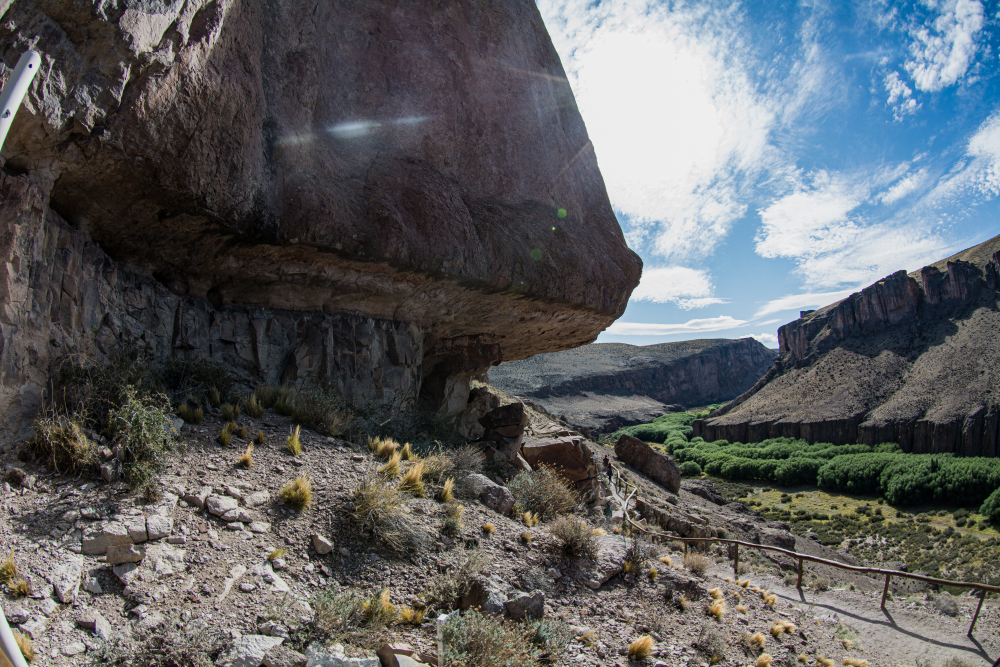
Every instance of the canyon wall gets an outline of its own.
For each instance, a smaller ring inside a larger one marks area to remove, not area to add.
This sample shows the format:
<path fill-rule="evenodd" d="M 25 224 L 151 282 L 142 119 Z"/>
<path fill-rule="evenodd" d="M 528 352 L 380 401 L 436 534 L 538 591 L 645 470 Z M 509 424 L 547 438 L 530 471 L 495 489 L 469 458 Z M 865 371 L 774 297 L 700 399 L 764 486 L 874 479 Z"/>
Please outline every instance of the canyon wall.
<path fill-rule="evenodd" d="M 776 354 L 752 338 L 684 341 L 645 346 L 610 343 L 593 344 L 576 349 L 539 355 L 529 359 L 501 364 L 489 371 L 490 382 L 501 390 L 524 397 L 577 428 L 592 433 L 608 432 L 630 424 L 646 422 L 668 412 L 715 403 L 735 397 L 753 385 L 772 365 Z"/>
<path fill-rule="evenodd" d="M 94 317 L 126 330 L 136 289 L 149 296 L 145 308 L 158 314 L 136 316 L 160 354 L 228 354 L 255 381 L 270 381 L 321 369 L 353 396 L 457 413 L 467 402 L 469 379 L 501 361 L 587 344 L 621 314 L 641 272 L 641 261 L 627 246 L 612 211 L 588 136 L 561 65 L 533 1 L 511 0 L 488 4 L 367 1 L 175 0 L 80 3 L 69 0 L 15 0 L 0 4 L 0 75 L 7 77 L 24 49 L 39 50 L 43 62 L 0 156 L 11 187 L 32 201 L 30 214 L 11 200 L 4 225 L 37 226 L 94 261 L 65 271 L 80 281 L 69 293 L 105 295 L 88 302 L 77 339 L 100 353 Z M 36 352 L 0 365 L 21 370 L 0 381 L 8 395 L 37 395 L 49 355 Z M 37 304 L 32 331 L 63 325 L 52 293 L 9 304 L 9 327 L 25 326 L 29 302 Z M 61 261 L 46 250 L 29 262 L 17 230 L 9 230 L 8 280 L 31 285 L 27 272 L 56 270 L 36 262 Z M 266 337 L 269 347 L 263 361 L 249 350 Z M 113 281 L 92 267 L 115 266 Z M 15 327 L 4 334 L 10 341 L 22 336 Z"/>
<path fill-rule="evenodd" d="M 898 272 L 844 299 L 779 328 L 780 357 L 774 369 L 743 395 L 694 425 L 695 434 L 710 439 L 750 442 L 781 436 L 836 443 L 865 443 L 898 442 L 905 451 L 997 456 L 1000 419 L 1000 326 L 1000 236 L 912 273 Z"/>

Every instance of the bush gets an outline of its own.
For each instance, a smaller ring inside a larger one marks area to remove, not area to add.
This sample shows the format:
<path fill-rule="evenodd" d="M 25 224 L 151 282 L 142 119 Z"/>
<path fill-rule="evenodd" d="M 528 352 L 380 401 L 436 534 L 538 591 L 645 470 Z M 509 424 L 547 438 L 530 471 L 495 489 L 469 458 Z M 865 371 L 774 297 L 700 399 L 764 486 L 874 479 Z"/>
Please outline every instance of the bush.
<path fill-rule="evenodd" d="M 110 411 L 108 428 L 116 448 L 121 448 L 123 480 L 133 490 L 146 485 L 164 465 L 167 452 L 172 448 L 176 436 L 171 419 L 167 413 L 169 402 L 163 394 L 141 397 L 132 387 L 123 389 L 123 402 L 121 406 Z"/>
<path fill-rule="evenodd" d="M 559 619 L 542 619 L 529 622 L 529 627 L 533 633 L 529 640 L 543 652 L 541 658 L 543 663 L 556 664 L 558 659 L 570 642 L 575 638 L 575 634 L 566 622 Z"/>
<path fill-rule="evenodd" d="M 982 504 L 978 512 L 985 516 L 989 521 L 994 522 L 1000 521 L 1000 487 L 990 494 Z"/>
<path fill-rule="evenodd" d="M 58 473 L 72 472 L 79 468 L 85 468 L 95 466 L 97 462 L 96 448 L 85 434 L 78 417 L 50 415 L 36 419 L 33 435 L 27 444 L 29 451 L 40 461 Z"/>
<path fill-rule="evenodd" d="M 354 416 L 351 410 L 341 398 L 328 389 L 315 387 L 303 390 L 298 392 L 294 399 L 293 420 L 309 428 L 329 436 L 338 436 L 345 432 L 354 423 Z"/>
<path fill-rule="evenodd" d="M 682 475 L 682 476 L 689 477 L 700 475 L 702 471 L 701 465 L 693 461 L 686 461 L 680 464 L 679 469 Z"/>
<path fill-rule="evenodd" d="M 534 667 L 541 655 L 541 650 L 531 641 L 536 633 L 530 627 L 484 615 L 473 609 L 452 615 L 442 627 L 444 647 L 442 664 L 451 667 L 466 667 L 470 665 L 481 667 Z"/>
<path fill-rule="evenodd" d="M 706 574 L 712 563 L 710 559 L 700 554 L 690 550 L 684 557 L 684 566 L 694 573 L 700 576 Z"/>
<path fill-rule="evenodd" d="M 314 612 L 313 617 L 313 627 L 327 637 L 354 643 L 372 643 L 371 638 L 373 634 L 379 637 L 384 634 L 386 626 L 396 620 L 399 615 L 399 608 L 392 604 L 388 588 L 366 595 L 354 589 L 349 589 L 333 593 L 321 593 L 312 602 Z"/>
<path fill-rule="evenodd" d="M 393 550 L 397 552 L 402 552 L 419 546 L 423 541 L 422 536 L 404 511 L 405 497 L 402 491 L 394 485 L 389 478 L 370 472 L 355 489 L 352 495 L 354 507 L 351 516 L 354 521 L 371 532 Z"/>
<path fill-rule="evenodd" d="M 284 485 L 279 494 L 282 501 L 300 512 L 310 505 L 312 501 L 311 488 L 311 481 L 308 476 L 300 475 L 295 478 Z"/>
<path fill-rule="evenodd" d="M 520 472 L 508 483 L 508 487 L 516 501 L 515 514 L 531 512 L 544 520 L 569 512 L 579 502 L 575 490 L 571 489 L 566 482 L 549 468 L 541 467 L 537 470 Z"/>
<path fill-rule="evenodd" d="M 562 543 L 563 549 L 566 553 L 572 556 L 595 559 L 598 551 L 598 542 L 590 527 L 584 521 L 571 518 L 560 518 L 554 522 L 550 529 L 551 533 Z"/>
<path fill-rule="evenodd" d="M 460 599 L 471 591 L 474 582 L 488 563 L 486 556 L 478 550 L 472 550 L 465 553 L 458 565 L 437 576 L 429 585 L 423 596 L 428 610 L 438 609 L 444 611 L 450 611 L 458 605 Z"/>

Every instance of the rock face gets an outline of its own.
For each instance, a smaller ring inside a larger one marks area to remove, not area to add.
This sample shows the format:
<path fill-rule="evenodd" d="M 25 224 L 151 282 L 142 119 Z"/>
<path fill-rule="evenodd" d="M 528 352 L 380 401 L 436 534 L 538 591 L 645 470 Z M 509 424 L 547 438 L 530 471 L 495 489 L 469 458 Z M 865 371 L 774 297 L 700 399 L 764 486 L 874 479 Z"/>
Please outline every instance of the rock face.
<path fill-rule="evenodd" d="M 615 444 L 615 454 L 624 462 L 676 494 L 679 490 L 681 485 L 681 474 L 679 469 L 672 459 L 656 451 L 646 443 L 628 434 L 622 434 Z"/>
<path fill-rule="evenodd" d="M 20 403 L 35 403 L 52 357 L 106 347 L 131 332 L 155 346 L 158 355 L 210 356 L 234 365 L 251 381 L 299 381 L 306 376 L 336 382 L 349 397 L 396 405 L 421 403 L 451 415 L 465 406 L 469 378 L 503 360 L 586 344 L 622 313 L 642 265 L 623 241 L 572 93 L 534 2 L 511 0 L 485 7 L 452 1 L 408 10 L 386 1 L 330 3 L 180 0 L 107 6 L 55 0 L 16 0 L 0 5 L 3 76 L 28 46 L 41 52 L 43 64 L 3 148 L 6 176 L 0 227 L 5 262 L 3 383 L 8 413 Z"/>
<path fill-rule="evenodd" d="M 775 353 L 752 338 L 733 340 L 700 340 L 644 346 L 610 343 L 594 344 L 575 349 L 538 355 L 529 359 L 504 363 L 488 371 L 491 384 L 510 394 L 520 395 L 590 437 L 636 423 L 647 422 L 663 414 L 734 398 L 751 387 L 773 364 Z"/>
<path fill-rule="evenodd" d="M 1000 376 L 993 370 L 1000 366 L 1000 291 L 1000 236 L 910 274 L 898 272 L 841 301 L 813 312 L 779 329 L 781 359 L 755 386 L 706 420 L 694 422 L 694 436 L 750 443 L 779 435 L 840 444 L 898 442 L 905 452 L 948 452 L 970 456 L 1000 455 Z"/>

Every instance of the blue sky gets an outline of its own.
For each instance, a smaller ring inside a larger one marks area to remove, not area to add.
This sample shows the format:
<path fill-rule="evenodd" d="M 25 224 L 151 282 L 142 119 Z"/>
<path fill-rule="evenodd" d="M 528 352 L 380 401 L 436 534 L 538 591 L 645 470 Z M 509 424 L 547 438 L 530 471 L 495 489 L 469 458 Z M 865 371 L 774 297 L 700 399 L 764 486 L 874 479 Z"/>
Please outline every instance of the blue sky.
<path fill-rule="evenodd" d="M 914 270 L 1000 233 L 1000 8 L 996 1 L 958 0 L 914 2 L 689 2 L 537 0 L 573 88 L 615 210 L 630 246 L 644 259 L 644 273 L 624 315 L 597 339 L 644 344 L 695 338 L 752 336 L 775 348 L 777 327 L 798 317 L 798 310 L 829 304 L 899 269 Z"/>

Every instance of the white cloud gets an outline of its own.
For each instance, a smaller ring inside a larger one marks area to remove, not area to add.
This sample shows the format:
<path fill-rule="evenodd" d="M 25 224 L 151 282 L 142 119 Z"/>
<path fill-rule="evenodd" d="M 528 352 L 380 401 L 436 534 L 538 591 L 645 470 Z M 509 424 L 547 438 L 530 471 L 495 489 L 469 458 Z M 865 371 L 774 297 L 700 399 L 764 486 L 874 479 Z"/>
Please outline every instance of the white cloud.
<path fill-rule="evenodd" d="M 887 100 L 887 104 L 893 108 L 895 121 L 901 121 L 907 115 L 912 115 L 920 108 L 921 104 L 917 103 L 912 97 L 912 90 L 902 80 L 897 72 L 892 71 L 885 77 L 884 82 L 886 90 L 889 94 Z"/>
<path fill-rule="evenodd" d="M 639 285 L 632 293 L 631 300 L 635 302 L 646 301 L 656 303 L 673 303 L 684 309 L 699 308 L 714 304 L 726 303 L 726 300 L 713 297 L 714 287 L 708 271 L 676 266 L 670 267 L 644 268 Z"/>
<path fill-rule="evenodd" d="M 1000 195 L 1000 112 L 996 112 L 985 121 L 969 142 L 967 151 L 970 156 L 977 158 L 979 170 L 975 180 L 978 187 L 984 194 L 994 197 Z"/>
<path fill-rule="evenodd" d="M 810 185 L 798 184 L 792 192 L 776 200 L 759 212 L 763 223 L 755 238 L 757 253 L 766 258 L 784 257 L 795 261 L 807 289 L 819 289 L 866 285 L 902 268 L 918 268 L 929 261 L 935 261 L 950 247 L 925 219 L 907 219 L 870 222 L 856 209 L 871 201 L 871 191 L 884 177 L 847 176 L 820 171 L 812 175 Z"/>
<path fill-rule="evenodd" d="M 666 260 L 709 254 L 746 210 L 752 187 L 750 175 L 766 170 L 776 159 L 768 142 L 778 106 L 759 95 L 745 70 L 737 17 L 726 11 L 715 12 L 695 5 L 669 7 L 651 0 L 609 0 L 598 4 L 582 0 L 539 0 L 538 5 L 568 74 L 591 138 L 613 206 L 626 216 L 626 237 L 634 247 L 645 246 Z"/>
<path fill-rule="evenodd" d="M 947 0 L 941 4 L 941 13 L 932 21 L 910 30 L 910 35 L 913 40 L 909 48 L 910 57 L 904 65 L 913 79 L 918 90 L 934 92 L 956 83 L 967 71 L 977 49 L 976 38 L 984 24 L 983 5 L 977 0 Z M 927 3 L 934 7 L 934 1 Z"/>
<path fill-rule="evenodd" d="M 747 336 L 743 336 L 743 338 L 753 338 L 757 340 L 767 347 L 772 349 L 778 347 L 778 337 L 774 334 L 768 333 L 764 333 L 752 334 Z"/>
<path fill-rule="evenodd" d="M 1000 196 L 1000 108 L 984 121 L 970 139 L 967 145 L 965 159 L 959 162 L 949 174 L 939 180 L 932 189 L 923 199 L 927 207 L 940 208 L 957 205 L 968 209 L 970 195 L 989 199 Z"/>
<path fill-rule="evenodd" d="M 767 302 L 754 313 L 754 318 L 762 317 L 767 315 L 791 310 L 808 309 L 817 309 L 844 299 L 857 290 L 850 289 L 837 291 L 788 295 Z M 773 323 L 777 320 L 769 320 L 758 324 Z"/>
<path fill-rule="evenodd" d="M 885 204 L 892 204 L 902 199 L 915 191 L 925 183 L 928 174 L 926 170 L 921 170 L 916 173 L 907 176 L 900 180 L 885 192 L 877 199 Z"/>
<path fill-rule="evenodd" d="M 656 335 L 685 334 L 726 330 L 744 325 L 748 321 L 735 319 L 729 316 L 720 316 L 715 318 L 693 319 L 685 323 L 674 324 L 644 323 L 616 321 L 605 331 L 606 334 L 627 335 Z"/>

